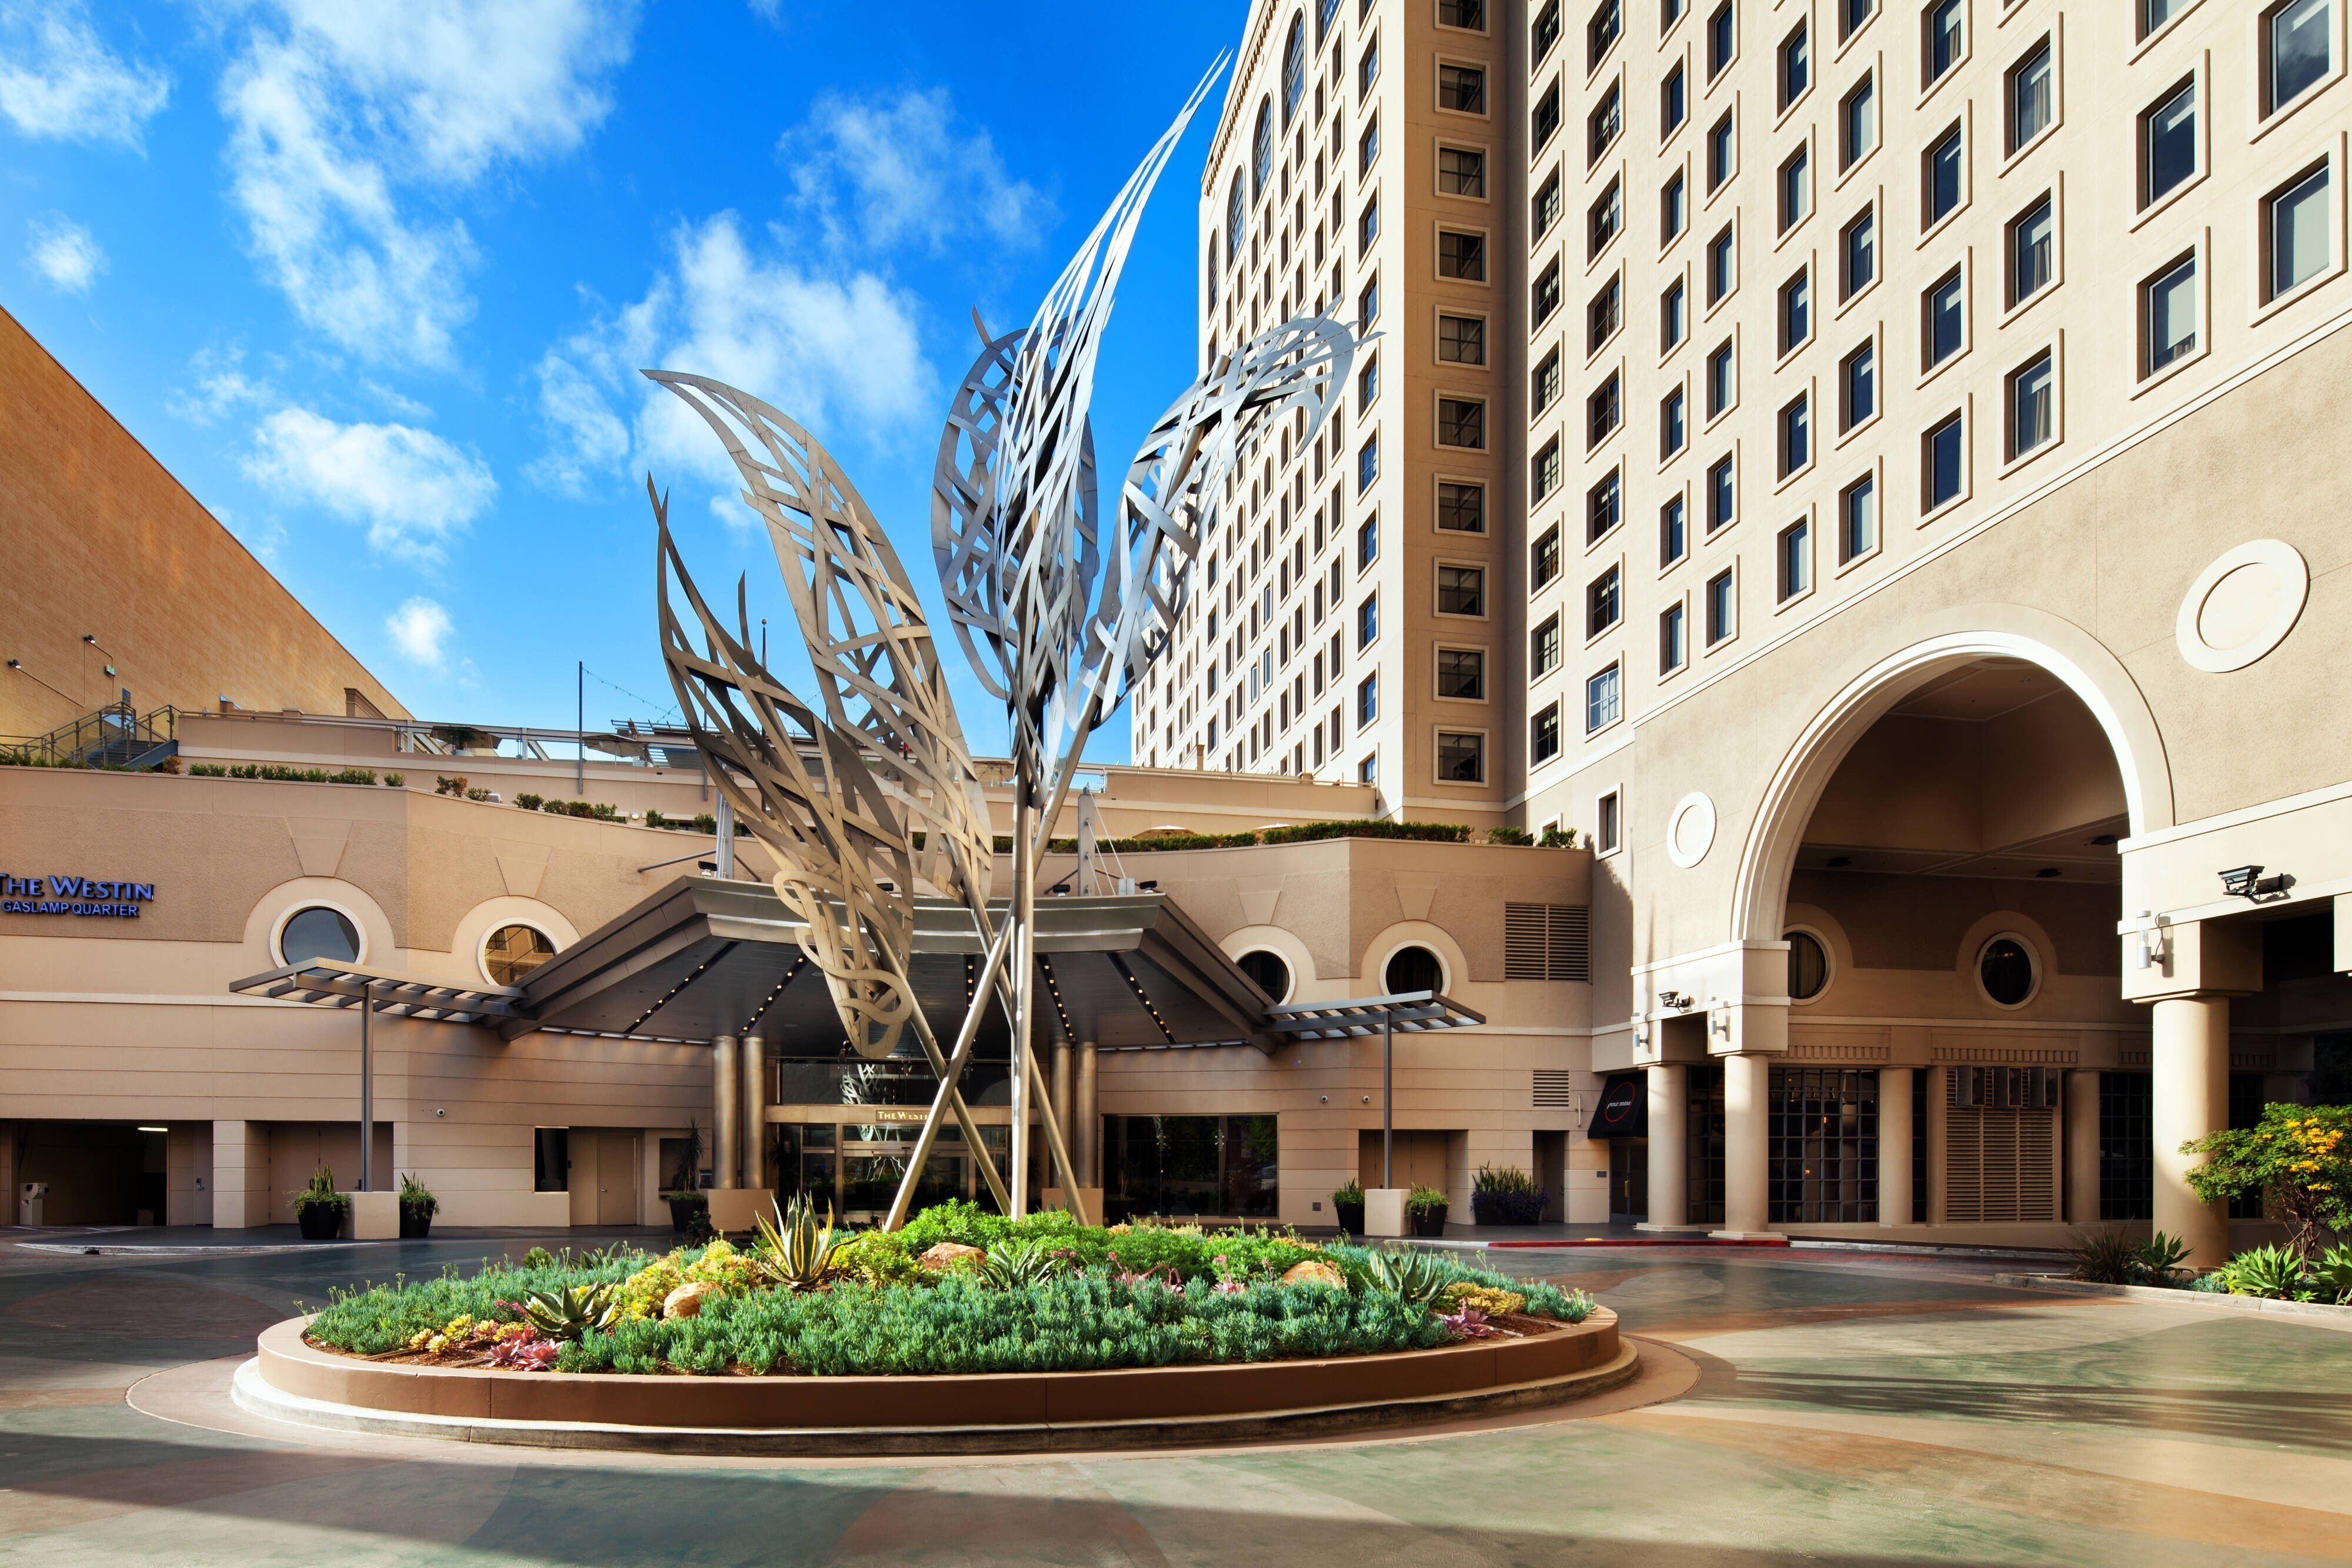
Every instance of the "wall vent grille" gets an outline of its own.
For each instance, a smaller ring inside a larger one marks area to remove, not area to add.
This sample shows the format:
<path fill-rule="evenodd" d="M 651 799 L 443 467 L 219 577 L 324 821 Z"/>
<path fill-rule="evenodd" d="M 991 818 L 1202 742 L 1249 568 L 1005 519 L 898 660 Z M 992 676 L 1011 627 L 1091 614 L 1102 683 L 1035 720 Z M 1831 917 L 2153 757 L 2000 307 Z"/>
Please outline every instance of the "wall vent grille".
<path fill-rule="evenodd" d="M 1590 918 L 1586 906 L 1506 903 L 1506 979 L 1590 982 Z"/>
<path fill-rule="evenodd" d="M 1532 1103 L 1537 1108 L 1576 1110 L 1580 1108 L 1579 1097 L 1573 1086 L 1574 1074 L 1571 1070 L 1535 1069 L 1533 1072 Z"/>

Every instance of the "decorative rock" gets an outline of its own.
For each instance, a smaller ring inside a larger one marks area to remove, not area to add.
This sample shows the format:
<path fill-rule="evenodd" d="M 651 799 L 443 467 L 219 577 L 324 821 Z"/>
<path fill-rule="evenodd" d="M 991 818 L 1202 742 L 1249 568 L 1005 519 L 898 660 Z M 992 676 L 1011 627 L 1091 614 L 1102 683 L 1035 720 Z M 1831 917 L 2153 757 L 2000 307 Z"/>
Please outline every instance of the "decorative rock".
<path fill-rule="evenodd" d="M 917 1262 L 925 1270 L 938 1272 L 959 1267 L 969 1260 L 976 1262 L 985 1255 L 982 1249 L 948 1241 L 941 1241 L 932 1246 L 918 1258 Z"/>
<path fill-rule="evenodd" d="M 677 1288 L 667 1294 L 663 1302 L 662 1316 L 667 1319 L 688 1318 L 698 1315 L 705 1297 L 718 1293 L 719 1288 L 707 1281 L 691 1281 Z"/>
<path fill-rule="evenodd" d="M 1347 1281 L 1341 1271 L 1330 1263 L 1315 1260 L 1308 1260 L 1297 1263 L 1281 1276 L 1280 1283 L 1286 1285 L 1313 1285 L 1326 1288 L 1347 1290 Z"/>

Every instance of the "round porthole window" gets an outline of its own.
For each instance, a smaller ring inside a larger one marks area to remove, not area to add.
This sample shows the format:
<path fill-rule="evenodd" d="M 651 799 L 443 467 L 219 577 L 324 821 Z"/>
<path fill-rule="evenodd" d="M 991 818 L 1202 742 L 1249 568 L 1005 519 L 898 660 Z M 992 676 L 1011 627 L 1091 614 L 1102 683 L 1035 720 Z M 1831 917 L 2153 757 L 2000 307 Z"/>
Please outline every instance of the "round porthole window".
<path fill-rule="evenodd" d="M 1997 1004 L 2009 1008 L 2021 1005 L 2032 996 L 2036 980 L 2032 953 L 2021 942 L 2012 936 L 1995 936 L 1981 949 L 1979 960 L 1979 980 L 1986 995 Z"/>
<path fill-rule="evenodd" d="M 1277 1004 L 1287 1001 L 1291 985 L 1291 970 L 1282 956 L 1270 950 L 1259 949 L 1243 955 L 1237 962 L 1244 973 Z"/>
<path fill-rule="evenodd" d="M 495 928 L 487 938 L 482 956 L 482 968 L 491 983 L 504 987 L 518 986 L 529 975 L 553 956 L 556 949 L 551 938 L 534 927 L 520 924 L 510 924 Z"/>
<path fill-rule="evenodd" d="M 1826 953 L 1820 940 L 1803 930 L 1791 930 L 1785 935 L 1789 944 L 1787 991 L 1792 1001 L 1808 1001 L 1819 996 L 1825 988 L 1828 977 L 1828 961 Z"/>
<path fill-rule="evenodd" d="M 280 963 L 288 965 L 306 963 L 319 958 L 356 964 L 361 951 L 361 936 L 352 921 L 340 911 L 323 906 L 310 906 L 298 911 L 282 925 L 278 939 Z"/>
<path fill-rule="evenodd" d="M 1383 983 L 1387 993 L 1392 995 L 1425 991 L 1436 992 L 1444 989 L 1444 971 L 1439 956 L 1424 946 L 1414 945 L 1399 948 L 1388 960 L 1383 972 Z"/>

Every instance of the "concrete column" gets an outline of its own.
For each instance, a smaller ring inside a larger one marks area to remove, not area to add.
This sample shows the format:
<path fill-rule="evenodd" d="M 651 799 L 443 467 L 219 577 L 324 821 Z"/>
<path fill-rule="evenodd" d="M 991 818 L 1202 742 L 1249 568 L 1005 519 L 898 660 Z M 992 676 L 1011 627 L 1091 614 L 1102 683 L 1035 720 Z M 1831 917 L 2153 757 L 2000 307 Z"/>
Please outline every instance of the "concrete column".
<path fill-rule="evenodd" d="M 212 1124 L 214 1228 L 242 1228 L 272 1223 L 274 1216 L 270 1197 L 270 1176 L 266 1124 L 240 1121 L 216 1121 Z"/>
<path fill-rule="evenodd" d="M 1948 1123 L 1948 1076 L 1953 1070 L 1948 1067 L 1931 1067 L 1923 1073 L 1920 1088 L 1927 1096 L 1927 1113 L 1928 1197 L 1927 1224 L 1939 1227 L 1946 1223 Z"/>
<path fill-rule="evenodd" d="M 740 1082 L 739 1113 L 741 1118 L 741 1145 L 740 1155 L 743 1187 L 763 1190 L 771 1186 L 767 1166 L 766 1110 L 769 1103 L 767 1062 L 764 1039 L 757 1034 L 742 1037 L 739 1046 Z"/>
<path fill-rule="evenodd" d="M 1071 1123 L 1073 1111 L 1073 1053 L 1070 1041 L 1057 1032 L 1052 1041 L 1048 1054 L 1048 1101 L 1066 1143 L 1074 1138 Z M 1052 1172 L 1049 1158 L 1047 1167 L 1051 1179 L 1047 1184 L 1059 1186 L 1059 1175 Z M 1073 1166 L 1077 1163 L 1076 1150 L 1074 1145 L 1070 1150 Z"/>
<path fill-rule="evenodd" d="M 1097 1188 L 1105 1185 L 1101 1165 L 1101 1120 L 1098 1082 L 1098 1049 L 1096 1041 L 1080 1041 L 1076 1053 L 1073 1095 L 1073 1159 L 1078 1169 L 1082 1183 Z"/>
<path fill-rule="evenodd" d="M 1913 1117 L 1914 1071 L 1906 1067 L 1882 1068 L 1878 1074 L 1878 1162 L 1877 1183 L 1880 1225 L 1885 1226 L 1907 1226 L 1913 1221 Z"/>
<path fill-rule="evenodd" d="M 1725 1218 L 1723 1234 L 1766 1234 L 1769 1219 L 1769 1077 L 1770 1060 L 1765 1056 L 1742 1054 L 1724 1057 L 1726 1127 Z"/>
<path fill-rule="evenodd" d="M 1661 1063 L 1645 1071 L 1648 1181 L 1648 1227 L 1657 1228 L 1679 1228 L 1688 1224 L 1687 1185 L 1688 1165 L 1687 1148 L 1689 1069 L 1683 1064 Z"/>
<path fill-rule="evenodd" d="M 2154 1227 L 2189 1244 L 2189 1263 L 2211 1268 L 2226 1261 L 2229 1254 L 2226 1207 L 2200 1202 L 2188 1184 L 2186 1173 L 2203 1163 L 2205 1155 L 2180 1153 L 2180 1145 L 2228 1125 L 2229 998 L 2201 994 L 2160 999 L 2153 1004 L 2153 1043 Z"/>
<path fill-rule="evenodd" d="M 2065 1182 L 2065 1219 L 2078 1228 L 2095 1225 L 2100 1220 L 2100 1072 L 2094 1071 L 2071 1071 L 2065 1074 L 2063 1101 L 2066 1132 Z"/>
<path fill-rule="evenodd" d="M 712 1121 L 714 1186 L 728 1190 L 740 1186 L 741 1098 L 740 1053 L 736 1036 L 719 1036 L 712 1041 L 712 1067 L 714 1095 Z"/>

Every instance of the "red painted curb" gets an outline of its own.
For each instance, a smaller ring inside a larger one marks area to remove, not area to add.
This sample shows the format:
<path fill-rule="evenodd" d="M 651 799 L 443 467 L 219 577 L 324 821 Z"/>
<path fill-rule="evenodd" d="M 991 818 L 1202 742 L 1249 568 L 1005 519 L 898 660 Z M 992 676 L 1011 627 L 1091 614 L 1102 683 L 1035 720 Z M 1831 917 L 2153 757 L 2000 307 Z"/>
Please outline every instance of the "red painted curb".
<path fill-rule="evenodd" d="M 1574 1240 L 1512 1240 L 1490 1242 L 1483 1245 L 1494 1249 L 1552 1249 L 1601 1248 L 1788 1248 L 1790 1244 L 1787 1238 L 1762 1239 L 1696 1238 L 1689 1239 L 1629 1239 L 1590 1238 Z"/>

